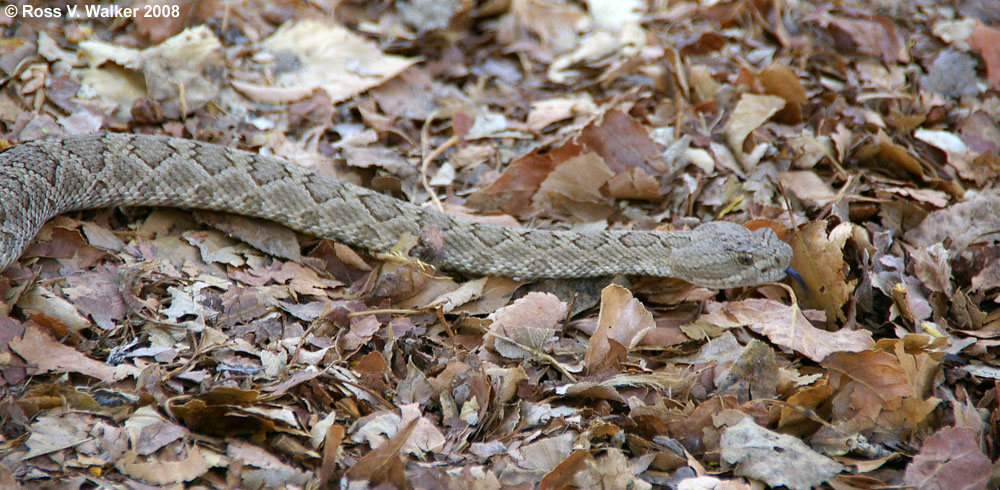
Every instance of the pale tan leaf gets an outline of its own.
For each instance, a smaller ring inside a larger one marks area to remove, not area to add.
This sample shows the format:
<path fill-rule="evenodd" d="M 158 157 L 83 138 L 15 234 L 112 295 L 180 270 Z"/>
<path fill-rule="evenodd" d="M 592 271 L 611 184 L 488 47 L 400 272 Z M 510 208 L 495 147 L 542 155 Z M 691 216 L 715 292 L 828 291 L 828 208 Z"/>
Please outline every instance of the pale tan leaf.
<path fill-rule="evenodd" d="M 858 352 L 872 348 L 874 344 L 870 332 L 862 330 L 842 330 L 835 332 L 830 332 L 814 327 L 797 305 L 787 306 L 777 301 L 765 299 L 748 299 L 743 301 L 727 303 L 722 309 L 702 316 L 698 321 L 726 328 L 745 326 L 758 333 L 767 336 L 774 344 L 791 349 L 817 362 L 821 361 L 832 353 L 843 352 Z"/>

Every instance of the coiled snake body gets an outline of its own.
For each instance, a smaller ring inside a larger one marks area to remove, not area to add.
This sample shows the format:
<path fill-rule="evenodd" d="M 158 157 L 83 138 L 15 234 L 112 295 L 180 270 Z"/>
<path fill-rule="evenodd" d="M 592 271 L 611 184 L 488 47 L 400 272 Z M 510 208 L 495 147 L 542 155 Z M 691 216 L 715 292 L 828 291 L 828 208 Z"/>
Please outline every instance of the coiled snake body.
<path fill-rule="evenodd" d="M 19 145 L 0 153 L 0 271 L 16 259 L 45 222 L 53 216 L 71 210 L 117 206 L 163 206 L 224 211 L 272 220 L 304 233 L 330 238 L 374 252 L 388 252 L 404 232 L 417 236 L 429 226 L 440 228 L 443 240 L 443 268 L 471 275 L 496 275 L 522 279 L 588 277 L 623 274 L 673 277 L 703 286 L 719 288 L 760 284 L 784 278 L 792 250 L 768 228 L 752 232 L 737 224 L 713 221 L 690 231 L 637 231 L 615 230 L 587 233 L 501 227 L 471 222 L 426 209 L 273 158 L 210 144 L 162 136 L 106 134 L 44 139 Z"/>

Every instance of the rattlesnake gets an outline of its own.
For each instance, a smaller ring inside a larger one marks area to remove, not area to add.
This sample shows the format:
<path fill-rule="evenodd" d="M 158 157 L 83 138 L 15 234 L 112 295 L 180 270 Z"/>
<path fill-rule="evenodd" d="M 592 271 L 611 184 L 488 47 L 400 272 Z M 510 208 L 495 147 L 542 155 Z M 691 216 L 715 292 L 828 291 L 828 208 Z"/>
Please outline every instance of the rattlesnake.
<path fill-rule="evenodd" d="M 709 222 L 689 231 L 642 231 L 612 230 L 596 232 L 553 231 L 494 226 L 472 222 L 420 207 L 273 158 L 211 144 L 162 136 L 110 133 L 46 139 L 20 144 L 0 153 L 0 271 L 16 259 L 48 218 L 70 210 L 116 206 L 163 206 L 216 210 L 269 219 L 304 233 L 330 238 L 377 253 L 390 251 L 404 233 L 416 236 L 429 227 L 441 229 L 443 268 L 464 274 L 505 276 L 520 279 L 585 277 L 621 274 L 673 277 L 699 285 L 718 288 L 754 285 L 783 279 L 792 256 L 791 248 L 767 228 L 752 231 L 731 222 Z"/>

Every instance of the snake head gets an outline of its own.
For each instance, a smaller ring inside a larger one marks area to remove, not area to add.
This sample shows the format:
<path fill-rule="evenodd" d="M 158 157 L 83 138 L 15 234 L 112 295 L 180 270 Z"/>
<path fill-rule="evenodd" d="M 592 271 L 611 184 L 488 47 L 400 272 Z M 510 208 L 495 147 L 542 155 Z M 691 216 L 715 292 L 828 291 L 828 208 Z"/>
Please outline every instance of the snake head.
<path fill-rule="evenodd" d="M 767 227 L 753 231 L 734 223 L 718 221 L 703 224 L 692 231 L 690 237 L 696 247 L 683 247 L 676 256 L 672 273 L 677 277 L 697 285 L 713 288 L 726 288 L 757 285 L 781 280 L 785 277 L 792 257 L 792 248 Z"/>

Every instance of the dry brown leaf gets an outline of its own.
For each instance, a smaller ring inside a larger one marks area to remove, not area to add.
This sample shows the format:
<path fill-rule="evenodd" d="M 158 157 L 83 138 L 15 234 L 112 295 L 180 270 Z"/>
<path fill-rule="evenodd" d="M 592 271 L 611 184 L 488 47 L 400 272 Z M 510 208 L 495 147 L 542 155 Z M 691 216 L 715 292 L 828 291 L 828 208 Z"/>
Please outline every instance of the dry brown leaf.
<path fill-rule="evenodd" d="M 736 425 L 723 430 L 720 445 L 720 455 L 726 462 L 737 465 L 736 474 L 759 480 L 773 487 L 785 486 L 791 489 L 808 489 L 818 486 L 843 471 L 844 467 L 835 461 L 814 451 L 799 438 L 773 432 L 765 429 L 754 423 L 750 417 L 746 417 Z"/>
<path fill-rule="evenodd" d="M 28 450 L 23 456 L 25 460 L 76 446 L 89 440 L 88 429 L 93 423 L 92 416 L 78 413 L 67 413 L 63 414 L 47 415 L 40 417 L 31 424 L 31 432 L 24 444 Z"/>
<path fill-rule="evenodd" d="M 486 283 L 483 287 L 479 298 L 459 306 L 452 311 L 454 314 L 483 315 L 488 314 L 509 303 L 510 299 L 523 282 L 501 277 L 489 277 Z"/>
<path fill-rule="evenodd" d="M 586 470 L 588 464 L 593 464 L 594 460 L 588 451 L 578 449 L 574 451 L 567 457 L 541 478 L 538 487 L 539 490 L 553 490 L 563 488 L 571 484 L 576 474 Z"/>
<path fill-rule="evenodd" d="M 139 31 L 147 35 L 154 44 L 158 44 L 171 36 L 178 34 L 184 28 L 186 23 L 192 21 L 192 14 L 195 6 L 200 6 L 214 2 L 188 2 L 181 0 L 167 0 L 151 4 L 145 4 L 178 9 L 177 14 L 160 16 L 150 15 L 137 15 L 132 19 Z"/>
<path fill-rule="evenodd" d="M 739 358 L 726 369 L 717 369 L 715 384 L 721 393 L 735 394 L 742 403 L 752 399 L 773 399 L 776 395 L 776 391 L 779 381 L 779 367 L 776 353 L 765 343 L 753 339 L 741 352 Z"/>
<path fill-rule="evenodd" d="M 157 45 L 142 51 L 142 73 L 150 99 L 160 102 L 165 117 L 174 118 L 188 114 L 217 99 L 226 76 L 227 71 L 223 56 L 221 43 L 212 30 L 202 25 L 189 28 Z"/>
<path fill-rule="evenodd" d="M 344 427 L 339 424 L 333 424 L 328 428 L 323 441 L 323 452 L 322 463 L 319 470 L 318 475 L 321 484 L 331 481 L 336 470 L 336 466 L 337 460 L 342 452 L 342 443 L 346 432 Z"/>
<path fill-rule="evenodd" d="M 612 171 L 618 174 L 634 169 L 640 169 L 651 175 L 655 175 L 664 169 L 661 152 L 649 135 L 648 130 L 640 123 L 628 115 L 618 110 L 611 110 L 604 114 L 601 119 L 583 129 L 579 139 L 588 149 L 598 154 Z"/>
<path fill-rule="evenodd" d="M 256 253 L 247 245 L 237 242 L 220 232 L 212 230 L 186 232 L 183 236 L 188 243 L 197 247 L 201 253 L 202 260 L 206 263 L 216 263 L 228 265 L 235 267 L 243 266 L 246 262 L 246 257 Z"/>
<path fill-rule="evenodd" d="M 327 288 L 333 288 L 343 285 L 335 281 L 321 278 L 313 269 L 305 267 L 293 262 L 285 262 L 282 267 L 282 273 L 291 277 L 290 285 L 293 290 L 299 294 L 310 295 L 321 297 L 325 297 Z"/>
<path fill-rule="evenodd" d="M 763 299 L 748 299 L 743 301 L 726 303 L 722 309 L 701 316 L 698 321 L 726 328 L 745 326 L 762 335 L 767 336 L 774 344 L 791 349 L 817 362 L 821 361 L 831 354 L 842 352 L 861 352 L 874 346 L 870 332 L 862 330 L 842 330 L 835 332 L 828 332 L 814 327 L 797 305 L 787 306 L 778 301 Z"/>
<path fill-rule="evenodd" d="M 77 332 L 91 328 L 93 324 L 79 312 L 74 304 L 59 296 L 49 289 L 43 286 L 36 286 L 26 291 L 21 297 L 18 304 L 27 317 L 36 323 L 60 334 L 67 332 Z"/>
<path fill-rule="evenodd" d="M 319 88 L 323 89 L 334 103 L 346 100 L 391 78 L 414 64 L 418 60 L 383 54 L 377 46 L 340 25 L 331 25 L 311 19 L 286 23 L 260 44 L 260 51 L 275 56 L 293 56 L 298 61 L 278 75 L 273 86 L 269 86 L 235 80 L 231 82 L 234 88 L 258 102 L 271 103 L 291 102 L 306 97 Z"/>
<path fill-rule="evenodd" d="M 577 397 L 585 399 L 598 399 L 609 400 L 621 403 L 626 403 L 625 399 L 619 391 L 613 386 L 597 382 L 589 381 L 582 381 L 563 386 L 556 390 L 556 394 L 572 397 Z"/>
<path fill-rule="evenodd" d="M 576 157 L 568 159 L 557 166 L 541 183 L 532 200 L 532 208 L 552 213 L 567 214 L 575 217 L 580 221 L 588 222 L 603 219 L 611 212 L 610 200 L 601 192 L 601 188 L 614 174 L 601 157 L 594 152 L 587 152 Z"/>
<path fill-rule="evenodd" d="M 614 368 L 622 361 L 629 350 L 635 348 L 646 334 L 656 327 L 651 314 L 627 289 L 617 285 L 609 285 L 602 291 L 600 312 L 597 329 L 590 339 L 584 361 L 589 373 L 595 373 L 610 368 Z M 612 342 L 624 348 L 622 353 Z"/>
<path fill-rule="evenodd" d="M 520 217 L 525 217 L 535 212 L 531 204 L 532 197 L 549 174 L 565 158 L 575 155 L 580 151 L 578 146 L 572 145 L 567 156 L 565 147 L 557 148 L 546 154 L 531 153 L 513 161 L 499 177 L 478 194 L 473 194 L 468 201 L 469 205 L 479 208 L 498 208 L 509 214 Z"/>
<path fill-rule="evenodd" d="M 954 167 L 962 178 L 974 180 L 983 175 L 975 170 L 973 162 L 976 156 L 957 135 L 949 131 L 921 129 L 914 130 L 913 137 L 941 150 L 946 155 L 948 164 Z"/>
<path fill-rule="evenodd" d="M 843 306 L 849 300 L 858 280 L 846 280 L 846 266 L 843 250 L 844 246 L 853 233 L 860 232 L 853 223 L 842 223 L 827 234 L 825 221 L 814 221 L 801 226 L 790 241 L 793 249 L 793 256 L 791 267 L 798 272 L 805 284 L 805 290 L 796 282 L 792 284 L 804 303 L 822 307 L 830 319 L 845 320 Z"/>
<path fill-rule="evenodd" d="M 570 97 L 562 97 L 540 100 L 533 102 L 527 120 L 527 127 L 533 131 L 540 132 L 548 126 L 559 121 L 579 116 L 592 116 L 596 114 L 598 109 L 589 95 L 585 94 L 580 96 Z"/>
<path fill-rule="evenodd" d="M 493 337 L 493 348 L 504 357 L 515 359 L 536 357 L 536 353 L 547 352 L 546 346 L 553 338 L 566 315 L 567 305 L 552 294 L 533 292 L 517 300 L 509 306 L 499 309 L 488 317 L 493 321 L 489 329 L 511 340 Z"/>
<path fill-rule="evenodd" d="M 888 187 L 881 190 L 903 196 L 910 197 L 920 202 L 929 204 L 938 208 L 946 206 L 949 202 L 951 198 L 947 193 L 930 189 L 916 189 L 901 187 Z"/>
<path fill-rule="evenodd" d="M 798 198 L 818 207 L 823 207 L 835 201 L 838 197 L 837 193 L 813 171 L 806 170 L 804 171 L 787 171 L 779 173 L 779 180 L 784 187 L 790 190 Z"/>
<path fill-rule="evenodd" d="M 977 441 L 977 435 L 972 429 L 946 427 L 939 430 L 925 441 L 920 451 L 907 466 L 903 480 L 905 484 L 918 488 L 985 489 L 991 479 L 992 465 L 988 457 L 982 452 Z"/>
<path fill-rule="evenodd" d="M 365 315 L 352 318 L 350 327 L 340 338 L 338 343 L 341 349 L 345 352 L 352 352 L 369 342 L 378 331 L 381 325 L 375 315 Z"/>
<path fill-rule="evenodd" d="M 881 351 L 871 350 L 857 353 L 836 353 L 828 357 L 822 364 L 827 369 L 841 373 L 855 383 L 843 386 L 841 390 L 851 393 L 852 406 L 860 414 L 872 419 L 878 415 L 884 404 L 891 400 L 897 400 L 912 393 L 906 374 L 896 357 Z"/>
<path fill-rule="evenodd" d="M 553 469 L 568 457 L 571 453 L 575 435 L 573 431 L 569 431 L 554 437 L 546 437 L 521 447 L 514 457 L 520 467 L 529 472 L 534 473 L 539 477 Z"/>
<path fill-rule="evenodd" d="M 64 217 L 56 217 L 44 226 L 36 238 L 25 250 L 21 257 L 47 257 L 59 259 L 63 263 L 78 268 L 85 268 L 90 266 L 106 255 L 106 251 L 88 244 L 78 229 L 79 223 Z"/>
<path fill-rule="evenodd" d="M 1000 227 L 1000 196 L 993 190 L 970 195 L 966 200 L 928 214 L 918 227 L 905 233 L 904 238 L 910 243 L 917 246 L 928 246 L 943 241 L 950 251 L 958 253 L 980 240 L 987 239 Z"/>
<path fill-rule="evenodd" d="M 69 300 L 82 312 L 88 314 L 102 330 L 111 330 L 116 327 L 116 322 L 124 318 L 130 311 L 122 296 L 122 282 L 119 271 L 109 266 L 103 266 L 83 274 L 71 276 L 66 281 L 72 286 L 63 290 Z"/>
<path fill-rule="evenodd" d="M 876 150 L 879 156 L 883 159 L 897 166 L 922 180 L 924 179 L 924 172 L 922 164 L 915 158 L 910 153 L 905 147 L 896 143 L 887 135 L 880 130 L 875 139 Z"/>
<path fill-rule="evenodd" d="M 588 452 L 583 450 L 576 450 L 552 470 L 544 475 L 539 484 L 539 489 L 556 489 L 571 486 L 578 488 L 610 488 L 636 490 L 643 490 L 653 488 L 650 484 L 636 478 L 632 462 L 627 459 L 621 451 L 615 448 L 611 448 L 596 459 Z"/>
<path fill-rule="evenodd" d="M 577 42 L 577 35 L 572 26 L 586 18 L 586 14 L 580 7 L 570 4 L 554 4 L 544 1 L 520 0 L 512 3 L 510 12 L 516 21 L 518 25 L 537 35 L 544 49 L 559 52 L 571 49 Z"/>
<path fill-rule="evenodd" d="M 271 221 L 237 215 L 204 211 L 196 211 L 192 214 L 198 221 L 207 224 L 268 254 L 297 262 L 302 260 L 299 242 L 295 232 Z"/>
<path fill-rule="evenodd" d="M 825 368 L 843 375 L 847 380 L 831 379 L 831 386 L 835 386 L 838 392 L 849 397 L 851 410 L 832 414 L 836 420 L 861 419 L 863 426 L 875 424 L 906 429 L 911 429 L 922 423 L 941 401 L 930 395 L 931 380 L 939 362 L 936 358 L 941 356 L 923 352 L 920 345 L 905 346 L 904 341 L 884 339 L 878 343 L 878 349 L 857 353 L 837 353 L 827 358 L 822 364 Z M 921 336 L 907 340 L 912 344 Z"/>
<path fill-rule="evenodd" d="M 26 325 L 23 337 L 19 339 L 11 339 L 9 345 L 10 349 L 22 357 L 30 367 L 29 371 L 33 373 L 55 372 L 62 373 L 78 373 L 100 379 L 103 383 L 112 383 L 123 379 L 129 376 L 138 376 L 139 370 L 133 365 L 119 365 L 113 367 L 88 357 L 76 349 L 59 343 L 47 333 L 32 325 Z"/>
<path fill-rule="evenodd" d="M 151 407 L 142 407 L 137 410 L 126 420 L 124 425 L 129 437 L 132 448 L 138 456 L 149 456 L 163 447 L 189 435 L 188 431 L 182 427 L 172 423 L 161 417 L 157 410 Z"/>
<path fill-rule="evenodd" d="M 121 251 L 126 245 L 116 235 L 106 228 L 90 222 L 83 222 L 81 225 L 82 230 L 89 244 L 96 247 L 109 251 L 116 252 Z"/>
<path fill-rule="evenodd" d="M 724 131 L 725 136 L 731 150 L 739 154 L 745 171 L 756 165 L 756 161 L 750 160 L 750 155 L 760 154 L 760 150 L 756 149 L 747 154 L 743 153 L 744 142 L 753 131 L 769 119 L 786 105 L 785 99 L 775 96 L 744 93 L 741 97 L 731 115 Z"/>
<path fill-rule="evenodd" d="M 968 39 L 970 45 L 975 48 L 979 52 L 985 63 L 987 70 L 987 79 L 989 84 L 994 87 L 1000 86 L 1000 29 L 985 26 L 981 24 L 977 24 Z"/>
<path fill-rule="evenodd" d="M 797 75 L 788 67 L 782 64 L 774 63 L 765 68 L 757 77 L 764 88 L 766 94 L 782 97 L 787 103 L 778 115 L 778 120 L 788 124 L 798 124 L 801 120 L 801 113 L 800 106 L 808 101 L 805 89 Z"/>
<path fill-rule="evenodd" d="M 286 463 L 275 455 L 261 447 L 242 441 L 230 441 L 226 449 L 226 455 L 233 461 L 240 461 L 240 465 L 235 467 L 240 468 L 240 478 L 243 486 L 253 488 L 282 488 L 288 486 L 303 486 L 310 477 L 310 473 L 298 469 Z"/>
<path fill-rule="evenodd" d="M 1000 128 L 995 120 L 990 116 L 978 110 L 962 120 L 958 123 L 958 133 L 967 146 L 975 152 L 979 154 L 992 153 L 994 156 L 1000 154 Z"/>
<path fill-rule="evenodd" d="M 612 198 L 623 199 L 655 200 L 659 198 L 659 191 L 660 187 L 658 183 L 655 179 L 640 168 L 633 168 L 628 171 L 615 175 L 607 182 L 608 186 L 608 193 Z"/>
<path fill-rule="evenodd" d="M 850 10 L 847 15 L 833 15 L 830 8 L 826 7 L 808 16 L 807 21 L 814 22 L 824 28 L 830 28 L 836 34 L 846 34 L 859 52 L 870 56 L 879 57 L 886 63 L 905 63 L 909 61 L 909 55 L 905 45 L 898 37 L 895 26 L 889 18 L 860 10 Z"/>
<path fill-rule="evenodd" d="M 920 79 L 922 88 L 931 90 L 949 98 L 957 98 L 976 94 L 980 91 L 977 85 L 979 81 L 976 71 L 977 62 L 973 56 L 949 49 L 941 52 L 937 55 L 928 70 L 928 74 Z"/>
<path fill-rule="evenodd" d="M 198 446 L 193 445 L 186 448 L 186 455 L 174 460 L 166 460 L 153 457 L 147 458 L 141 458 L 132 451 L 128 451 L 125 456 L 116 462 L 115 467 L 125 475 L 131 476 L 148 483 L 160 485 L 171 483 L 189 482 L 206 473 L 211 468 Z"/>
<path fill-rule="evenodd" d="M 481 278 L 466 282 L 446 293 L 440 295 L 427 303 L 426 307 L 439 307 L 445 313 L 451 312 L 456 307 L 463 305 L 480 297 L 488 280 L 488 277 Z"/>
<path fill-rule="evenodd" d="M 921 247 L 911 250 L 910 256 L 913 261 L 914 273 L 929 290 L 944 293 L 950 296 L 953 290 L 952 281 L 952 271 L 950 263 L 951 255 L 941 242 L 925 247 Z"/>

